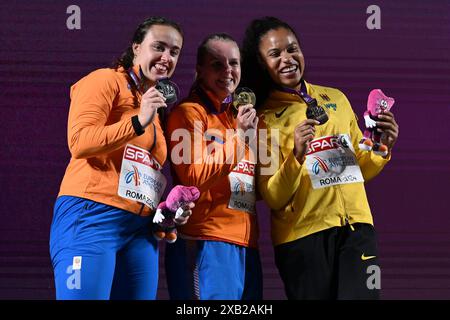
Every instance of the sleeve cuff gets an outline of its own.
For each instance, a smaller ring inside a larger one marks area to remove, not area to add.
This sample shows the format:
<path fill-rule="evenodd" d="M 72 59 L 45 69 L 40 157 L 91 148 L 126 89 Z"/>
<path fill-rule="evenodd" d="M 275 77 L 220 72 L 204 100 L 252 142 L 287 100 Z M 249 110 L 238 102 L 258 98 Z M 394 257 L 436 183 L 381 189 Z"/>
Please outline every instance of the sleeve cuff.
<path fill-rule="evenodd" d="M 140 123 L 137 115 L 131 118 L 133 128 L 135 132 L 138 136 L 142 135 L 145 131 L 145 130 Z"/>
<path fill-rule="evenodd" d="M 375 164 L 379 166 L 383 166 L 388 163 L 391 159 L 391 152 L 389 152 L 385 159 L 383 156 L 372 154 L 372 160 Z"/>

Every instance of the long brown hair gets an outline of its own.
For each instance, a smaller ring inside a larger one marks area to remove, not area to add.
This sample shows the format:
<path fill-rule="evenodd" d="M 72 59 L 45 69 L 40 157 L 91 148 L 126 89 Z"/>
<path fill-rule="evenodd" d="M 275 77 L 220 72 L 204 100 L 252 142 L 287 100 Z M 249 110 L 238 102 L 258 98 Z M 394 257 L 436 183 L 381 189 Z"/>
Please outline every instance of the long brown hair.
<path fill-rule="evenodd" d="M 183 38 L 183 33 L 181 27 L 176 23 L 166 18 L 162 17 L 150 17 L 140 24 L 135 31 L 130 45 L 113 64 L 113 68 L 116 69 L 119 67 L 123 67 L 124 69 L 128 69 L 133 66 L 134 53 L 132 48 L 133 44 L 141 44 L 151 26 L 156 25 L 161 25 L 168 26 L 172 27 L 178 31 Z"/>

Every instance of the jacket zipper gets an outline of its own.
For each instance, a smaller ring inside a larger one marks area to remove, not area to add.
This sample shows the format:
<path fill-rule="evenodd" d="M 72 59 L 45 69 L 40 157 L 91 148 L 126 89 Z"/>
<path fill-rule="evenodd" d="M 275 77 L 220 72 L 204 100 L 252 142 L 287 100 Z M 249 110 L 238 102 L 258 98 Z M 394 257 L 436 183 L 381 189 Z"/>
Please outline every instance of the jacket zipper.
<path fill-rule="evenodd" d="M 355 231 L 355 229 L 351 223 L 350 223 L 347 214 L 345 218 L 346 224 L 348 224 L 351 230 L 354 231 Z"/>
<path fill-rule="evenodd" d="M 336 186 L 338 191 L 339 197 L 341 204 L 343 207 L 345 214 L 344 219 L 345 221 L 345 225 L 349 225 L 351 231 L 355 231 L 355 230 L 354 226 L 350 223 L 348 214 L 346 212 L 344 203 L 341 190 L 339 185 L 337 186 Z"/>

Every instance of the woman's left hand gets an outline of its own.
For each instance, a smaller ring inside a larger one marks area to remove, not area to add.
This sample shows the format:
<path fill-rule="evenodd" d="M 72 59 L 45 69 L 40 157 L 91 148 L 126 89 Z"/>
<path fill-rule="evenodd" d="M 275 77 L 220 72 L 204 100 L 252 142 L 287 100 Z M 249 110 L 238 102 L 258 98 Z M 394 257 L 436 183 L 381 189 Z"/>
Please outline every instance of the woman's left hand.
<path fill-rule="evenodd" d="M 390 154 L 393 147 L 397 140 L 399 132 L 399 127 L 395 120 L 394 114 L 389 111 L 385 111 L 378 115 L 379 120 L 377 122 L 377 131 L 382 133 L 381 142 L 387 146 Z"/>
<path fill-rule="evenodd" d="M 192 210 L 195 206 L 195 202 L 191 202 L 180 208 L 177 211 L 177 213 L 174 220 L 177 225 L 182 225 L 186 224 L 189 218 L 192 214 Z M 179 211 L 182 211 L 180 214 Z"/>

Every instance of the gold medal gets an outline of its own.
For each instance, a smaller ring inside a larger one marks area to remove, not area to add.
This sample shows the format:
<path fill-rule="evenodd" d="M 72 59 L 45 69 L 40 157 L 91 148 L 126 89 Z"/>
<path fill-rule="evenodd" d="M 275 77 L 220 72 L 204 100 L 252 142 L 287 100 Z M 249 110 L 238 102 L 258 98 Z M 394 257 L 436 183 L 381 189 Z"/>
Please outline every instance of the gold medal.
<path fill-rule="evenodd" d="M 234 92 L 233 97 L 233 105 L 237 112 L 240 106 L 250 104 L 254 106 L 256 102 L 256 97 L 252 90 L 248 88 L 245 87 L 239 88 Z"/>

